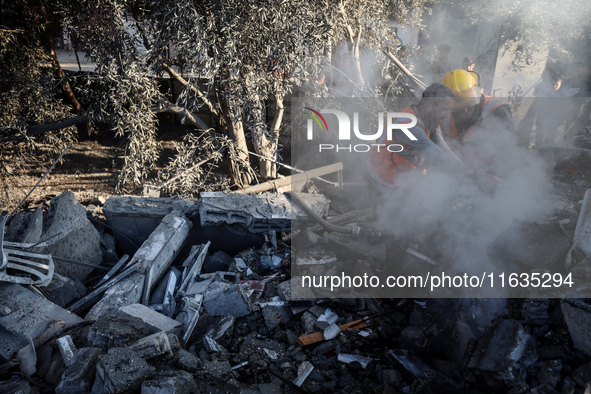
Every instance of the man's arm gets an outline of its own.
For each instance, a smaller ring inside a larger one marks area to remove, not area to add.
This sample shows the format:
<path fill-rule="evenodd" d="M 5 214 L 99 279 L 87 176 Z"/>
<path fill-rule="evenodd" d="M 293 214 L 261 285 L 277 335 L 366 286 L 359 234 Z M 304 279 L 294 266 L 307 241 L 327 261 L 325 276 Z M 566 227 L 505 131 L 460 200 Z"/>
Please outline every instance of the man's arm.
<path fill-rule="evenodd" d="M 416 140 L 410 140 L 406 134 L 400 130 L 393 130 L 393 136 L 396 142 L 407 144 L 409 148 L 408 152 L 401 152 L 401 156 L 412 155 L 415 151 L 432 163 L 438 163 L 446 165 L 453 164 L 460 164 L 461 160 L 453 153 L 445 142 L 439 128 L 436 129 L 431 139 L 427 136 L 423 127 L 418 125 L 408 130 L 418 139 Z"/>

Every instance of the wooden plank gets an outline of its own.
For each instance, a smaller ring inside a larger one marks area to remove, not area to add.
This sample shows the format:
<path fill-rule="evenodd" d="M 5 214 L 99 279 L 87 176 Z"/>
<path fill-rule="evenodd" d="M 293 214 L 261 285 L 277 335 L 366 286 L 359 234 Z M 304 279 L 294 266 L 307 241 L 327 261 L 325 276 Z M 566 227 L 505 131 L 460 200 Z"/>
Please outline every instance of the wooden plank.
<path fill-rule="evenodd" d="M 287 177 L 277 179 L 240 189 L 235 191 L 237 193 L 256 193 L 279 188 L 291 185 L 293 183 L 303 182 L 314 178 L 343 170 L 343 164 L 339 162 L 327 166 L 321 167 L 294 175 Z"/>

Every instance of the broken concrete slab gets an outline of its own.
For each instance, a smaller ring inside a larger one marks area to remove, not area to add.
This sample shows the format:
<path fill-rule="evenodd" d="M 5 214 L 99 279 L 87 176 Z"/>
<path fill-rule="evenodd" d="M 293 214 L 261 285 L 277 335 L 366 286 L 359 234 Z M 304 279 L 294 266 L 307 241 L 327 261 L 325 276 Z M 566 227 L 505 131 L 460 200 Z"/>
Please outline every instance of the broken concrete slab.
<path fill-rule="evenodd" d="M 144 329 L 147 334 L 153 334 L 162 331 L 179 335 L 181 334 L 181 323 L 162 314 L 144 305 L 136 303 L 131 305 L 124 306 L 119 309 L 120 313 L 122 314 L 139 318 L 144 322 Z"/>
<path fill-rule="evenodd" d="M 95 377 L 96 371 L 96 365 L 98 358 L 102 353 L 100 349 L 92 347 L 78 349 L 75 355 L 76 362 L 67 367 L 63 374 L 62 379 L 54 391 L 58 394 L 75 394 L 85 392 L 89 392 Z"/>
<path fill-rule="evenodd" d="M 175 355 L 174 360 L 176 365 L 186 371 L 192 373 L 196 372 L 200 368 L 201 362 L 198 357 L 194 354 L 184 349 L 180 349 Z"/>
<path fill-rule="evenodd" d="M 231 224 L 239 223 L 254 233 L 261 233 L 273 230 L 278 231 L 291 231 L 291 220 L 308 220 L 306 214 L 296 206 L 291 204 L 288 198 L 283 194 L 270 193 L 258 194 L 246 194 L 214 192 L 201 193 L 202 200 L 199 209 L 201 226 L 210 226 L 224 223 Z M 326 216 L 328 209 L 328 201 L 322 194 L 302 194 L 298 195 L 305 200 L 310 208 L 321 217 Z"/>
<path fill-rule="evenodd" d="M 47 336 L 54 334 L 63 328 L 72 326 L 83 321 L 80 317 L 71 313 L 46 299 L 38 293 L 33 292 L 17 284 L 0 283 L 0 298 L 4 306 L 8 308 L 10 312 L 0 317 L 0 328 L 21 335 L 34 341 L 42 335 Z M 5 362 L 22 348 L 22 343 L 9 341 L 0 346 L 0 356 Z M 56 322 L 60 324 L 52 324 Z"/>
<path fill-rule="evenodd" d="M 87 319 L 95 319 L 102 314 L 116 311 L 123 306 L 140 302 L 143 293 L 146 300 L 150 292 L 172 262 L 182 246 L 187 236 L 191 224 L 180 211 L 174 210 L 163 218 L 160 224 L 136 252 L 129 265 L 139 263 L 139 269 L 107 290 L 102 298 L 87 314 Z"/>
<path fill-rule="evenodd" d="M 215 282 L 210 285 L 204 296 L 203 305 L 207 312 L 212 316 L 229 316 L 240 317 L 245 316 L 251 313 L 252 307 L 240 284 L 232 285 L 222 282 Z"/>
<path fill-rule="evenodd" d="M 126 348 L 111 348 L 106 355 L 99 356 L 96 371 L 96 378 L 92 389 L 92 393 L 101 393 L 116 394 L 131 390 L 139 389 L 142 382 L 156 373 L 156 369 L 150 365 L 143 359 L 135 354 L 133 350 Z"/>
<path fill-rule="evenodd" d="M 174 210 L 184 213 L 198 209 L 194 201 L 175 198 L 159 198 L 128 196 L 110 196 L 103 207 L 103 211 L 107 219 L 108 224 L 118 230 L 115 234 L 118 241 L 126 253 L 133 254 L 143 243 L 158 226 L 163 218 Z"/>
<path fill-rule="evenodd" d="M 45 245 L 31 250 L 36 253 L 51 254 L 55 261 L 57 273 L 68 277 L 82 280 L 87 277 L 93 269 L 92 267 L 74 264 L 58 259 L 60 257 L 93 265 L 100 265 L 102 261 L 102 256 L 100 248 L 100 234 L 88 219 L 85 208 L 80 204 L 73 193 L 68 191 L 51 200 L 46 222 L 40 240 Z"/>

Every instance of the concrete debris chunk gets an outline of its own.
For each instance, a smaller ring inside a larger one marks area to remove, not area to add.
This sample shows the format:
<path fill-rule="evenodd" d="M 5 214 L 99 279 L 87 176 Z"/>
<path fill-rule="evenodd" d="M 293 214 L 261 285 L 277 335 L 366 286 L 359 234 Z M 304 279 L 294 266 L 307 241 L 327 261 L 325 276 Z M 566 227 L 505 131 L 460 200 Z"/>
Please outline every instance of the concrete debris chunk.
<path fill-rule="evenodd" d="M 35 341 L 42 335 L 46 336 L 54 334 L 65 327 L 69 327 L 82 322 L 81 318 L 51 302 L 41 295 L 16 284 L 6 283 L 0 283 L 0 299 L 10 313 L 0 317 L 0 336 L 3 340 L 3 344 L 0 348 L 0 357 L 4 363 L 24 347 L 30 340 Z M 60 324 L 51 324 L 56 322 Z"/>
<path fill-rule="evenodd" d="M 192 353 L 184 349 L 180 349 L 175 356 L 175 362 L 177 366 L 188 372 L 193 373 L 197 371 L 200 367 L 201 363 L 198 357 Z"/>
<path fill-rule="evenodd" d="M 193 297 L 184 297 L 183 300 L 185 304 L 185 310 L 187 317 L 184 325 L 183 342 L 186 345 L 191 337 L 200 315 L 200 309 L 203 302 L 203 297 L 201 294 L 197 294 Z"/>
<path fill-rule="evenodd" d="M 340 353 L 342 354 L 338 354 L 337 359 L 340 362 L 348 365 L 354 362 L 356 362 L 360 364 L 362 368 L 366 368 L 373 359 L 368 357 L 360 356 L 362 355 Z"/>
<path fill-rule="evenodd" d="M 138 317 L 114 314 L 101 315 L 91 327 L 88 334 L 88 340 L 91 345 L 105 350 L 110 347 L 120 347 L 127 346 L 144 336 L 144 322 Z"/>
<path fill-rule="evenodd" d="M 314 369 L 314 366 L 308 361 L 304 361 L 298 366 L 297 377 L 293 382 L 296 386 L 301 387 L 310 374 Z"/>
<path fill-rule="evenodd" d="M 56 339 L 56 343 L 66 366 L 69 366 L 76 361 L 75 360 L 76 347 L 75 347 L 71 337 L 68 335 L 64 335 L 66 336 Z"/>
<path fill-rule="evenodd" d="M 140 339 L 136 342 L 128 346 L 128 348 L 134 351 L 140 358 L 148 359 L 159 356 L 173 357 L 173 352 L 168 335 L 164 332 L 160 332 Z"/>
<path fill-rule="evenodd" d="M 334 323 L 332 323 L 324 330 L 323 335 L 323 339 L 326 340 L 330 340 L 335 338 L 340 334 L 341 330 L 339 326 Z"/>
<path fill-rule="evenodd" d="M 5 236 L 5 240 L 13 242 L 26 243 L 33 244 L 39 242 L 43 231 L 43 209 L 39 207 L 33 212 L 28 212 L 22 211 L 15 214 L 10 225 L 7 230 Z"/>
<path fill-rule="evenodd" d="M 61 381 L 54 391 L 58 394 L 75 394 L 85 392 L 89 392 L 95 377 L 96 371 L 96 365 L 99 356 L 102 353 L 100 349 L 92 347 L 82 348 L 77 350 L 75 356 L 76 362 L 68 366 L 63 373 Z"/>
<path fill-rule="evenodd" d="M 267 305 L 262 308 L 262 314 L 266 325 L 269 330 L 274 330 L 281 325 L 285 323 L 283 314 L 281 310 L 282 307 L 278 306 L 271 305 Z"/>
<path fill-rule="evenodd" d="M 58 258 L 78 261 L 93 265 L 100 265 L 102 261 L 102 254 L 100 248 L 100 235 L 92 223 L 88 220 L 86 210 L 77 200 L 73 192 L 67 191 L 51 200 L 47 218 L 42 235 L 39 241 L 43 242 L 43 247 L 38 247 L 31 250 L 32 252 L 52 255 L 56 266 L 56 272 L 70 278 L 85 279 L 93 269 L 92 267 L 69 263 Z"/>
<path fill-rule="evenodd" d="M 270 193 L 256 194 L 247 194 L 212 192 L 201 193 L 202 201 L 199 209 L 201 226 L 210 226 L 225 223 L 232 224 L 239 223 L 254 233 L 261 233 L 273 230 L 278 231 L 291 231 L 291 220 L 307 220 L 307 215 L 296 206 L 291 204 L 287 197 L 283 194 Z M 326 216 L 329 202 L 322 194 L 303 194 L 299 196 L 304 198 L 308 205 L 320 216 Z"/>
<path fill-rule="evenodd" d="M 324 312 L 323 314 L 318 317 L 318 321 L 324 321 L 329 323 L 330 324 L 334 324 L 338 322 L 339 316 L 329 308 L 327 308 Z"/>
<path fill-rule="evenodd" d="M 129 390 L 135 390 L 140 388 L 142 382 L 155 374 L 156 370 L 153 366 L 149 365 L 145 360 L 135 354 L 133 350 L 126 348 L 111 348 L 106 355 L 99 356 L 99 360 L 97 364 L 95 381 L 91 392 L 97 394 L 99 393 L 116 394 L 125 392 Z"/>
<path fill-rule="evenodd" d="M 197 208 L 194 201 L 174 198 L 157 198 L 130 196 L 110 196 L 107 200 L 103 207 L 103 211 L 110 226 L 118 229 L 115 235 L 119 243 L 127 254 L 134 254 L 141 245 L 148 239 L 151 234 L 159 225 L 164 217 L 169 214 L 174 210 L 177 210 L 184 214 Z"/>
<path fill-rule="evenodd" d="M 144 329 L 147 334 L 153 334 L 162 331 L 179 335 L 181 334 L 182 323 L 168 317 L 152 309 L 141 304 L 137 304 L 128 305 L 120 308 L 119 310 L 122 314 L 139 318 L 144 322 Z"/>
<path fill-rule="evenodd" d="M 191 394 L 199 392 L 197 385 L 192 375 L 185 371 L 160 371 L 150 380 L 144 381 L 141 386 L 141 394 L 160 394 L 164 393 L 169 394 Z"/>
<path fill-rule="evenodd" d="M 221 282 L 215 282 L 215 288 L 213 283 L 210 286 L 204 296 L 203 305 L 207 312 L 213 316 L 229 316 L 240 317 L 245 316 L 251 313 L 252 306 L 245 294 L 241 285 L 231 285 Z"/>
<path fill-rule="evenodd" d="M 504 389 L 508 387 L 513 387 L 526 377 L 524 370 L 534 364 L 538 358 L 535 340 L 520 323 L 514 320 L 507 319 L 499 321 L 488 327 L 483 336 L 479 341 L 467 365 L 477 378 L 484 380 L 491 389 Z"/>
<path fill-rule="evenodd" d="M 226 349 L 222 346 L 215 340 L 206 334 L 203 338 L 203 344 L 206 350 L 210 353 L 221 352 L 226 351 Z"/>
<path fill-rule="evenodd" d="M 152 233 L 135 254 L 128 266 L 139 263 L 140 267 L 138 271 L 131 274 L 108 289 L 102 299 L 89 311 L 86 318 L 95 320 L 102 314 L 117 311 L 120 307 L 137 303 L 142 300 L 147 302 L 147 298 L 155 285 L 165 273 L 182 246 L 188 234 L 191 224 L 180 211 L 175 210 L 163 218 L 161 223 Z"/>

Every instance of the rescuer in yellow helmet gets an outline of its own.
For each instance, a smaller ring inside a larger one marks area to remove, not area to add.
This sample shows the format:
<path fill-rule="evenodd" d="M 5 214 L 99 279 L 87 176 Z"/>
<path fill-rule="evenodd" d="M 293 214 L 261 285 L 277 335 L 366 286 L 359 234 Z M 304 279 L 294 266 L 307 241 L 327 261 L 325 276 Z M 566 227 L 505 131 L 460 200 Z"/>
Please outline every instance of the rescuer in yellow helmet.
<path fill-rule="evenodd" d="M 498 127 L 502 127 L 510 131 L 515 132 L 515 127 L 513 123 L 511 111 L 509 105 L 493 98 L 482 93 L 478 74 L 473 72 L 461 69 L 457 69 L 451 71 L 444 76 L 442 83 L 450 88 L 456 97 L 450 117 L 444 120 L 440 126 L 445 136 L 461 141 L 480 127 L 491 128 L 493 123 Z"/>

